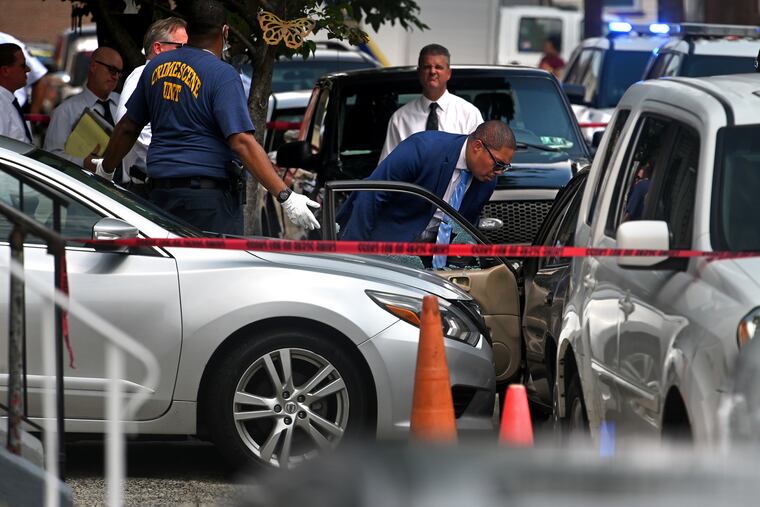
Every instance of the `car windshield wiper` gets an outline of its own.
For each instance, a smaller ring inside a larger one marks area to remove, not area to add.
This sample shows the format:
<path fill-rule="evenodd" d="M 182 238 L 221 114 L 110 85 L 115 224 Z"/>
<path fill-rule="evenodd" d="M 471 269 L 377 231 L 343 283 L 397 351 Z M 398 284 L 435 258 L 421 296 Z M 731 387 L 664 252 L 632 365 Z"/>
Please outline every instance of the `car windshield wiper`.
<path fill-rule="evenodd" d="M 538 149 L 539 150 L 553 152 L 557 152 L 561 151 L 559 147 L 550 146 L 539 144 L 528 143 L 522 142 L 517 142 L 516 145 L 518 150 L 522 150 L 530 148 Z"/>

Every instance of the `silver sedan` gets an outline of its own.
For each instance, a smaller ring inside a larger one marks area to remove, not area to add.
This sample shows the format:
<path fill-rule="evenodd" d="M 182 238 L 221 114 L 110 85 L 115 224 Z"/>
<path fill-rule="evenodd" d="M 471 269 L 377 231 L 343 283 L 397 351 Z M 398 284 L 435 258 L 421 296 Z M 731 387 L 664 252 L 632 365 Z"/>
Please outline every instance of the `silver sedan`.
<path fill-rule="evenodd" d="M 404 437 L 408 431 L 418 335 L 414 314 L 419 313 L 423 295 L 437 295 L 442 309 L 447 354 L 459 428 L 489 428 L 494 396 L 494 370 L 490 339 L 477 306 L 467 294 L 435 275 L 363 257 L 305 255 L 182 248 L 137 248 L 124 251 L 105 251 L 74 243 L 66 249 L 71 297 L 135 337 L 159 359 L 160 382 L 128 428 L 140 434 L 195 435 L 212 439 L 231 462 L 290 467 L 333 447 L 346 436 L 368 430 L 381 438 Z M 62 234 L 69 238 L 91 238 L 94 230 L 117 237 L 179 237 L 203 234 L 127 192 L 49 153 L 0 137 L 0 199 L 44 224 L 52 225 L 53 204 L 48 194 L 52 189 L 67 202 L 62 214 Z M 66 432 L 103 433 L 108 380 L 104 364 L 104 339 L 74 317 L 69 324 L 76 368 L 64 367 Z M 39 344 L 31 338 L 28 345 L 29 415 L 42 416 L 40 391 L 45 381 Z M 52 288 L 53 261 L 39 241 L 29 236 L 24 251 L 27 275 L 48 280 Z M 7 350 L 9 277 L 0 277 L 0 350 Z M 27 334 L 40 337 L 41 298 L 27 293 Z M 141 390 L 142 366 L 128 362 L 124 382 L 129 396 Z M 8 367 L 6 354 L 0 354 L 0 396 L 7 397 Z M 10 248 L 4 243 L 0 269 L 8 270 Z M 11 224 L 0 219 L 0 238 L 7 239 Z"/>

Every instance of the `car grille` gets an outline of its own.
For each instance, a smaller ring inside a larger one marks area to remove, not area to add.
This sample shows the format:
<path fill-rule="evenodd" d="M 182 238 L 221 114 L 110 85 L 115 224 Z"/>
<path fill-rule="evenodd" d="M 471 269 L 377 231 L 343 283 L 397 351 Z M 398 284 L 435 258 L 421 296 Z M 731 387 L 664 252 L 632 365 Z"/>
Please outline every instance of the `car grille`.
<path fill-rule="evenodd" d="M 551 208 L 553 201 L 549 200 L 528 200 L 516 201 L 493 201 L 486 203 L 482 211 L 481 218 L 497 218 L 503 222 L 503 227 L 498 230 L 486 230 L 482 231 L 492 243 L 531 243 L 539 229 L 545 217 Z"/>

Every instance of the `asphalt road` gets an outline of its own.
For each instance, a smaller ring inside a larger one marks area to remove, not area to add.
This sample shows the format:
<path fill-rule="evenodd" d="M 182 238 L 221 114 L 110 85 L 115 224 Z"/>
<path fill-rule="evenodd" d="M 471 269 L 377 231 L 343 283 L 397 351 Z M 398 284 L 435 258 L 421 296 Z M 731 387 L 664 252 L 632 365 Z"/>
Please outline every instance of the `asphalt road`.
<path fill-rule="evenodd" d="M 133 442 L 127 444 L 127 480 L 125 488 L 125 505 L 237 505 L 239 499 L 256 492 L 255 476 L 241 476 L 228 471 L 221 456 L 211 444 L 197 441 Z M 104 442 L 93 441 L 67 444 L 67 482 L 73 490 L 75 506 L 104 505 L 106 491 L 104 477 Z"/>

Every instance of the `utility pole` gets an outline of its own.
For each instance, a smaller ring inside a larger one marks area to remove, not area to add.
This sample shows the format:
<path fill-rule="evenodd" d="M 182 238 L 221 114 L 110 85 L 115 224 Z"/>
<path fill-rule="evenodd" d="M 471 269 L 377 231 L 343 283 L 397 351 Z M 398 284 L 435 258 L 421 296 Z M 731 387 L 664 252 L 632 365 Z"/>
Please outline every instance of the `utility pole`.
<path fill-rule="evenodd" d="M 602 20 L 603 0 L 584 0 L 584 38 L 593 37 L 602 35 Z"/>

